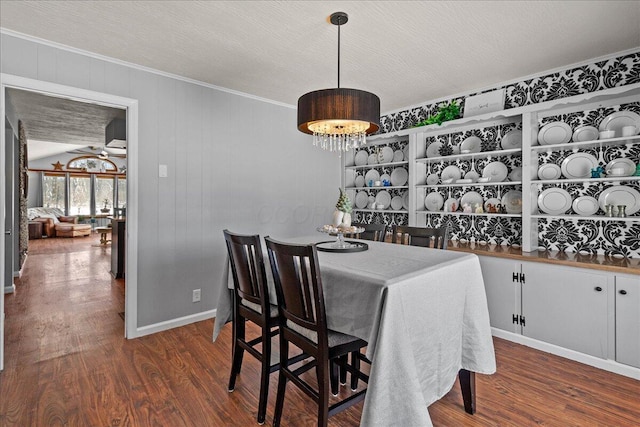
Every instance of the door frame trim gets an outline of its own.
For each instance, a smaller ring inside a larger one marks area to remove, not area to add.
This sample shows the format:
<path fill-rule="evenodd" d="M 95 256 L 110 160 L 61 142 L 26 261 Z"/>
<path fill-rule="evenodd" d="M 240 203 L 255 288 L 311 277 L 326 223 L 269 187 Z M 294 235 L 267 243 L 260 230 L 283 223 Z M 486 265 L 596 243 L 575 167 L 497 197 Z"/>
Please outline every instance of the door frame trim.
<path fill-rule="evenodd" d="M 104 105 L 126 110 L 127 136 L 127 208 L 125 286 L 125 320 L 124 337 L 129 338 L 139 337 L 137 321 L 137 292 L 138 268 L 137 261 L 138 239 L 138 186 L 139 155 L 138 144 L 138 100 L 45 81 L 27 78 L 10 74 L 0 73 L 0 111 L 2 117 L 6 117 L 6 89 L 11 88 L 35 92 L 50 96 L 65 98 L 81 102 Z M 4 299 L 0 299 L 0 367 L 1 371 L 3 368 L 4 342 Z M 1 207 L 0 212 L 5 213 L 4 195 L 5 191 L 5 179 L 4 174 L 0 174 L 0 199 Z M 0 233 L 0 274 L 4 274 L 4 245 L 5 235 Z M 0 164 L 4 164 L 5 150 L 5 134 L 0 132 Z"/>

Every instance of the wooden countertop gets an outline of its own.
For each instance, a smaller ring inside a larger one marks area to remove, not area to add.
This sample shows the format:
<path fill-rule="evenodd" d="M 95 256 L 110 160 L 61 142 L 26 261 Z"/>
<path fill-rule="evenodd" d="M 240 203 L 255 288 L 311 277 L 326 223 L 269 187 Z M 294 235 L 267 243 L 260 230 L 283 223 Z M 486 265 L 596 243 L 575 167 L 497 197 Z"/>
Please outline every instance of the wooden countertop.
<path fill-rule="evenodd" d="M 491 256 L 511 259 L 522 261 L 537 262 L 562 265 L 579 268 L 583 268 L 628 274 L 640 275 L 640 259 L 619 258 L 615 257 L 600 255 L 583 255 L 578 253 L 574 253 L 555 251 L 546 251 L 522 252 L 520 248 L 490 244 L 462 243 L 458 241 L 450 241 L 448 244 L 448 250 L 450 250 L 473 253 L 480 256 Z"/>

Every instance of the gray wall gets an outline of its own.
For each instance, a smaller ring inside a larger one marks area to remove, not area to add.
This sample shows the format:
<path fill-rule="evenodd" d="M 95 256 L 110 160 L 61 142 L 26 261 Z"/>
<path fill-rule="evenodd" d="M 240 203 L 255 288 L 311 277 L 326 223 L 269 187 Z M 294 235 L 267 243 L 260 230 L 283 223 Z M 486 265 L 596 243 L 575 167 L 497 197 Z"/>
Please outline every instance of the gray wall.
<path fill-rule="evenodd" d="M 139 100 L 139 138 L 138 327 L 214 309 L 224 257 L 223 229 L 281 237 L 315 233 L 315 227 L 329 221 L 340 183 L 339 157 L 313 147 L 310 138 L 296 131 L 296 110 L 213 89 L 2 34 L 1 39 L 1 72 L 77 87 Z M 202 288 L 202 303 L 191 303 L 191 289 Z M 168 178 L 158 178 L 158 164 L 168 164 Z M 137 165 L 129 164 L 130 171 Z"/>

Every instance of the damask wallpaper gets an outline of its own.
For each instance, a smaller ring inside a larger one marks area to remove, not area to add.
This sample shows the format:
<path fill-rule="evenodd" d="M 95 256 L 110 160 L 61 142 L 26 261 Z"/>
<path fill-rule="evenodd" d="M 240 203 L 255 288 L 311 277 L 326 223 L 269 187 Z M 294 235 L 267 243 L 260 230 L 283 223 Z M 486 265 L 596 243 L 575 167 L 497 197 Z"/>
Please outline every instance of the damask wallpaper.
<path fill-rule="evenodd" d="M 28 167 L 27 160 L 27 140 L 25 130 L 22 121 L 18 121 L 19 147 L 19 195 L 19 225 L 20 229 L 19 234 L 19 265 L 21 269 L 26 257 L 28 250 L 28 227 L 27 204 Z"/>
<path fill-rule="evenodd" d="M 577 95 L 640 82 L 640 51 L 618 57 L 585 65 L 555 73 L 540 76 L 503 86 L 498 86 L 483 92 L 471 93 L 466 95 L 389 114 L 381 117 L 381 124 L 380 133 L 386 133 L 406 129 L 436 113 L 440 104 L 454 100 L 464 109 L 465 97 L 504 88 L 506 93 L 505 98 L 505 109 L 509 109 Z"/>
<path fill-rule="evenodd" d="M 640 82 L 640 50 L 617 57 L 531 78 L 484 91 L 466 95 L 471 96 L 501 88 L 505 89 L 505 109 L 509 109 Z M 640 258 L 640 225 L 621 221 L 588 221 L 569 219 L 552 220 L 538 219 L 538 245 L 542 249 L 598 254 L 615 255 L 634 258 Z M 493 217 L 433 214 L 426 212 L 418 214 L 418 224 L 435 227 L 447 224 L 453 239 L 518 246 L 522 244 L 522 219 L 513 217 Z M 436 113 L 439 105 L 454 100 L 464 109 L 465 95 L 433 103 L 381 116 L 381 134 L 410 128 L 416 123 Z M 482 152 L 497 149 L 500 137 L 510 130 L 521 127 L 520 123 L 426 138 L 425 148 L 437 140 L 445 146 L 456 145 L 469 136 L 476 135 L 483 140 Z M 597 127 L 606 116 L 616 111 L 627 110 L 640 114 L 640 102 L 545 118 L 539 123 L 540 127 L 552 121 L 562 121 L 574 128 L 583 125 L 591 125 Z M 598 148 L 582 150 L 601 160 L 605 164 L 614 159 L 625 157 L 638 163 L 640 159 L 640 147 L 636 146 L 608 146 L 600 152 Z M 407 224 L 408 214 L 388 214 L 380 212 L 358 212 L 354 217 L 360 222 L 383 222 L 389 224 Z M 599 182 L 587 185 L 572 183 L 563 185 L 573 198 L 583 195 L 597 196 L 605 189 L 618 184 L 610 182 Z M 498 160 L 506 164 L 510 172 L 521 165 L 521 156 L 490 159 L 478 159 L 473 166 L 480 175 L 488 162 Z M 552 163 L 559 164 L 574 151 L 539 152 L 539 164 Z M 521 186 L 505 186 L 500 189 L 488 186 L 475 188 L 484 198 L 497 197 L 509 190 L 522 190 Z M 443 169 L 451 164 L 456 164 L 465 174 L 471 167 L 469 162 L 453 161 L 430 165 L 428 173 L 441 173 Z M 456 187 L 450 190 L 441 188 L 437 189 L 445 199 L 449 197 L 459 198 L 468 189 Z M 640 182 L 622 183 L 640 191 Z M 421 200 L 417 200 L 418 210 L 422 210 Z M 540 192 L 550 186 L 540 186 Z M 633 215 L 640 217 L 640 212 Z"/>

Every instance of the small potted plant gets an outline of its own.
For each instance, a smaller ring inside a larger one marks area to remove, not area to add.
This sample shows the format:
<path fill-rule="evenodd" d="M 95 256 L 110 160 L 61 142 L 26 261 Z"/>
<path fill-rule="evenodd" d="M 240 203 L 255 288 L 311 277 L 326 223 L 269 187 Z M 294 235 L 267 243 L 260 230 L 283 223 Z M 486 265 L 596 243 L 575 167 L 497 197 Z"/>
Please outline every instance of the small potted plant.
<path fill-rule="evenodd" d="M 103 208 L 100 209 L 102 213 L 108 213 L 110 209 L 109 208 L 109 200 L 105 198 L 103 202 L 104 202 L 104 204 Z"/>

